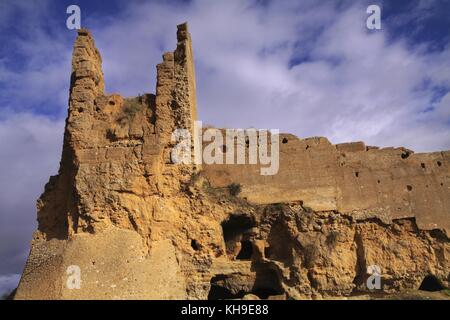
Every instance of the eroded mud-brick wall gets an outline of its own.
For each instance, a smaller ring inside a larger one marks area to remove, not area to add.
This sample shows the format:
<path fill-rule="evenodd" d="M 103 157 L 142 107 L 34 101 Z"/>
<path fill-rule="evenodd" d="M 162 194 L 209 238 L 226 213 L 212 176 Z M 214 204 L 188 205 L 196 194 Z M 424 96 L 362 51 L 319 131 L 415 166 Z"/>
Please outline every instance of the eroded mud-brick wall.
<path fill-rule="evenodd" d="M 450 230 L 450 151 L 418 154 L 403 148 L 384 148 L 368 147 L 362 142 L 333 145 L 325 138 L 316 138 L 300 139 L 291 135 L 280 135 L 280 168 L 278 173 L 271 176 L 262 176 L 257 165 L 210 165 L 204 167 L 205 172 L 214 187 L 225 187 L 232 183 L 239 183 L 243 186 L 241 196 L 252 202 L 262 204 L 295 201 L 299 201 L 316 211 L 336 211 L 352 215 L 358 218 L 378 217 L 386 222 L 401 218 L 415 217 L 420 228 L 429 230 L 437 228 Z"/>

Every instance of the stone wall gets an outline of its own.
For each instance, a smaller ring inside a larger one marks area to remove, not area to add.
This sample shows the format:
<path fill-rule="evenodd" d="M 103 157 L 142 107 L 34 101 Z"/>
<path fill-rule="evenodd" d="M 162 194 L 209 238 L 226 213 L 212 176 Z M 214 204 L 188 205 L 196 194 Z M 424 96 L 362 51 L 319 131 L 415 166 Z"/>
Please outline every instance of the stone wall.
<path fill-rule="evenodd" d="M 261 176 L 258 165 L 212 165 L 204 166 L 204 170 L 213 187 L 222 188 L 233 183 L 239 183 L 243 186 L 240 196 L 253 203 L 264 204 L 298 201 L 316 211 L 336 211 L 352 215 L 357 218 L 377 217 L 388 223 L 395 219 L 415 217 L 420 228 L 430 230 L 436 228 L 450 230 L 450 151 L 421 154 L 417 154 L 403 148 L 384 148 L 368 147 L 362 142 L 333 145 L 324 137 L 300 139 L 292 135 L 280 135 L 280 168 L 278 174 L 271 176 Z"/>

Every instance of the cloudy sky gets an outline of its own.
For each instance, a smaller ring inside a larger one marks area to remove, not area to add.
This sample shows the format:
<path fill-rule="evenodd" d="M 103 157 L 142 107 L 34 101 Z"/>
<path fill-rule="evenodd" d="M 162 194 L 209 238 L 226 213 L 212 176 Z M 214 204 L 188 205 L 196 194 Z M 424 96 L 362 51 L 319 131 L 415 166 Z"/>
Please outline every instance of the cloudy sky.
<path fill-rule="evenodd" d="M 276 128 L 302 137 L 326 136 L 334 143 L 362 140 L 371 145 L 388 146 L 404 146 L 419 152 L 450 149 L 450 0 L 335 1 L 300 0 L 296 1 L 245 0 L 209 1 L 65 1 L 0 0 L 0 293 L 10 290 L 16 285 L 29 249 L 29 242 L 36 225 L 35 203 L 50 175 L 57 172 L 61 151 L 64 120 L 66 116 L 72 44 L 77 33 L 66 28 L 66 7 L 76 3 L 81 7 L 82 26 L 91 29 L 102 55 L 107 92 L 131 96 L 146 92 L 154 92 L 156 64 L 161 61 L 161 53 L 174 50 L 176 25 L 188 20 L 193 40 L 197 79 L 199 116 L 203 122 L 217 126 L 243 128 Z M 368 4 L 378 4 L 381 8 L 382 30 L 367 30 L 366 25 Z"/>

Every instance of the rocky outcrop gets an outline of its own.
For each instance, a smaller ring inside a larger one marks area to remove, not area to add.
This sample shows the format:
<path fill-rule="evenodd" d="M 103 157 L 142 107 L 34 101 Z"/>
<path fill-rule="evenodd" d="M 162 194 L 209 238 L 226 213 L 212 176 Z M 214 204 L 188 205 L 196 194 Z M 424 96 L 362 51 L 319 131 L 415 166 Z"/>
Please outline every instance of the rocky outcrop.
<path fill-rule="evenodd" d="M 199 165 L 175 164 L 170 154 L 175 142 L 171 139 L 174 129 L 185 129 L 192 133 L 192 147 L 196 149 L 196 90 L 191 37 L 185 23 L 178 26 L 176 50 L 163 54 L 163 61 L 157 65 L 156 93 L 130 98 L 105 93 L 100 55 L 89 32 L 81 29 L 74 45 L 69 107 L 59 174 L 51 178 L 38 202 L 38 229 L 34 234 L 30 253 L 15 298 L 20 299 L 285 299 L 344 297 L 372 293 L 366 286 L 368 266 L 380 266 L 383 287 L 377 293 L 392 293 L 418 288 L 430 279 L 441 287 L 448 287 L 450 249 L 448 235 L 450 207 L 449 152 L 419 155 L 405 149 L 378 149 L 359 143 L 333 145 L 324 138 L 300 139 L 291 135 L 281 135 L 280 173 L 273 176 L 259 176 L 259 165 Z M 79 288 L 68 285 L 74 267 L 79 271 Z"/>

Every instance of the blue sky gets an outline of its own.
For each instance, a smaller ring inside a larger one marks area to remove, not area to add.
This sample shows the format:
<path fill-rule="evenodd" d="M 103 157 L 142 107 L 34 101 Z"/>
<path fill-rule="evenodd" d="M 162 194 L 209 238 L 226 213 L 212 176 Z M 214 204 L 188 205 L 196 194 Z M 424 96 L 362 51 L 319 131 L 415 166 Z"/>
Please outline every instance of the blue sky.
<path fill-rule="evenodd" d="M 334 143 L 362 140 L 371 145 L 388 146 L 404 146 L 420 152 L 450 149 L 450 0 L 340 1 L 261 1 L 251 0 L 210 1 L 202 0 L 180 1 L 14 1 L 2 0 L 0 4 L 0 157 L 0 293 L 15 285 L 29 250 L 29 241 L 36 226 L 35 202 L 49 176 L 57 172 L 61 150 L 63 129 L 67 106 L 71 52 L 76 31 L 66 29 L 66 7 L 73 3 L 81 7 L 82 25 L 92 31 L 102 56 L 107 93 L 118 92 L 126 96 L 155 91 L 155 65 L 160 62 L 162 52 L 174 50 L 176 25 L 188 20 L 193 40 L 196 67 L 199 115 L 203 122 L 218 126 L 244 128 L 248 127 L 275 128 L 303 137 L 326 136 Z M 382 30 L 366 30 L 366 9 L 369 4 L 381 5 Z"/>

